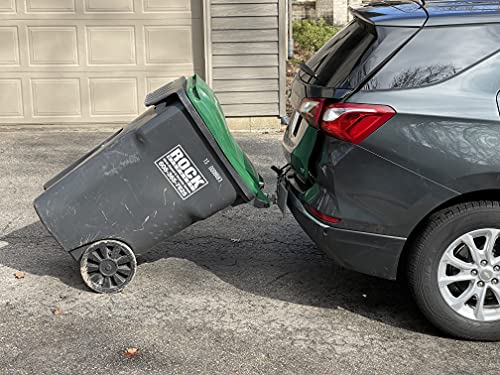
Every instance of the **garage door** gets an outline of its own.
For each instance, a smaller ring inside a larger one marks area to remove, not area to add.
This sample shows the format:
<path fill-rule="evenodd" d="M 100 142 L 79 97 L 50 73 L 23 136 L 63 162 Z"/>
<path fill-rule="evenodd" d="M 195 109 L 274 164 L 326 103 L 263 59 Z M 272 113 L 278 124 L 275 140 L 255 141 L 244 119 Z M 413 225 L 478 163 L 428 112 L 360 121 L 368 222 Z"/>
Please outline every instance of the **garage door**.
<path fill-rule="evenodd" d="M 43 124 L 58 123 L 104 123 L 129 121 L 144 109 L 142 102 L 146 93 L 176 77 L 204 71 L 203 56 L 202 0 L 0 0 L 0 124 L 13 123 Z"/>

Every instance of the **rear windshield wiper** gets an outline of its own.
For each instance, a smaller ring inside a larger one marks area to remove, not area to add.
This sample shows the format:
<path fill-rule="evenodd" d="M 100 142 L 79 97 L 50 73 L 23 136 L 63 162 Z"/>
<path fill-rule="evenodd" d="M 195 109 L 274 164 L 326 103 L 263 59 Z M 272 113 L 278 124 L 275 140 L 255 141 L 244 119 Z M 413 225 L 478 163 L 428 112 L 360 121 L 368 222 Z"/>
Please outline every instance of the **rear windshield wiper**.
<path fill-rule="evenodd" d="M 318 77 L 318 76 L 313 69 L 304 62 L 301 62 L 299 65 L 300 69 L 307 74 L 312 77 L 317 79 Z"/>

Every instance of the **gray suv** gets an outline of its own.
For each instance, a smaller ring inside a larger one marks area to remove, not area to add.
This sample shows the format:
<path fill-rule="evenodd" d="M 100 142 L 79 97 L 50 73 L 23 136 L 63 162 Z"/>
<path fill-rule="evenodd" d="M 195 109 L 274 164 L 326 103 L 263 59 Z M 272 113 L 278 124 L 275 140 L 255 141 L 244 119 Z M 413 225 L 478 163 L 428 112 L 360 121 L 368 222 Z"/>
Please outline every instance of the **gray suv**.
<path fill-rule="evenodd" d="M 387 279 L 401 278 L 408 281 L 417 304 L 430 321 L 445 332 L 457 337 L 482 340 L 500 340 L 500 142 L 499 92 L 500 87 L 500 1 L 386 1 L 353 10 L 353 20 L 302 67 L 291 87 L 291 100 L 296 112 L 284 135 L 283 145 L 288 163 L 279 173 L 278 200 L 283 209 L 287 206 L 310 237 L 337 262 L 347 268 Z"/>

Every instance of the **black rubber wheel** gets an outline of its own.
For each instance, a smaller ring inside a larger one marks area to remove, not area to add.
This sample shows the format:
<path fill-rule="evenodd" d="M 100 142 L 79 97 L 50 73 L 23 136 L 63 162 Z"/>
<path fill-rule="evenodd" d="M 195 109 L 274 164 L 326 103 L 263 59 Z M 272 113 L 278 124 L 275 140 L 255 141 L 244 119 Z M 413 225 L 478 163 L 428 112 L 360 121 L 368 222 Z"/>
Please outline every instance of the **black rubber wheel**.
<path fill-rule="evenodd" d="M 131 248 L 127 245 L 119 241 L 113 240 L 103 240 L 92 244 L 86 249 L 81 258 L 80 263 L 80 271 L 85 284 L 94 291 L 100 293 L 112 294 L 121 292 L 132 280 L 136 273 L 137 265 L 135 256 Z"/>
<path fill-rule="evenodd" d="M 420 234 L 411 246 L 408 261 L 408 281 L 413 297 L 423 313 L 437 328 L 454 337 L 473 340 L 492 341 L 500 340 L 500 207 L 497 201 L 479 201 L 460 204 L 445 209 L 430 216 Z"/>

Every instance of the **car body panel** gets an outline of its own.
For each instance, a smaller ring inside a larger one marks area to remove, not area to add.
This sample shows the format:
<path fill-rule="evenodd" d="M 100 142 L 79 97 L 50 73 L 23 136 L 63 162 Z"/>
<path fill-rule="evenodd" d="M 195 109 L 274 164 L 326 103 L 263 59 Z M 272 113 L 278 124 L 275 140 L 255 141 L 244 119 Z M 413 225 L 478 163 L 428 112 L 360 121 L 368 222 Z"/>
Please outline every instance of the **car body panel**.
<path fill-rule="evenodd" d="M 289 185 L 288 204 L 293 215 L 304 230 L 318 246 L 322 250 L 343 267 L 367 274 L 388 279 L 396 279 L 397 275 L 399 258 L 405 243 L 405 238 L 341 229 L 325 225 L 308 213 L 303 203 L 297 196 L 295 191 Z"/>
<path fill-rule="evenodd" d="M 294 108 L 299 108 L 303 98 L 329 98 L 330 100 L 341 101 L 358 88 L 364 85 L 366 78 L 371 72 L 375 72 L 417 33 L 417 29 L 398 29 L 395 33 L 393 28 L 381 27 L 377 29 L 378 38 L 373 43 L 357 53 L 352 52 L 351 42 L 347 39 L 351 38 L 352 42 L 360 41 L 359 29 L 352 24 L 347 26 L 344 34 L 338 34 L 337 38 L 341 39 L 337 44 L 334 38 L 318 51 L 316 55 L 307 62 L 310 67 L 316 69 L 327 66 L 329 62 L 328 54 L 342 53 L 343 50 L 347 50 L 350 57 L 356 60 L 361 59 L 359 66 L 351 66 L 333 61 L 332 63 L 343 72 L 338 75 L 335 87 L 331 87 L 332 80 L 328 79 L 331 73 L 328 69 L 323 75 L 312 77 L 303 72 L 299 72 L 293 81 L 290 94 L 290 100 Z M 316 145 L 317 135 L 315 130 L 302 126 L 296 127 L 294 121 L 288 129 L 284 139 L 285 154 L 290 162 L 297 172 L 305 180 L 309 172 L 310 157 Z M 289 128 L 299 129 L 298 135 L 289 133 Z"/>
<path fill-rule="evenodd" d="M 287 128 L 285 136 L 282 143 L 288 162 L 293 165 L 296 172 L 303 180 L 306 180 L 309 173 L 309 161 L 314 152 L 316 146 L 318 134 L 318 130 L 304 123 L 305 121 L 297 113 L 293 119 L 291 125 Z"/>
<path fill-rule="evenodd" d="M 493 56 L 463 73 L 443 83 L 416 89 L 360 92 L 352 96 L 349 100 L 358 103 L 369 103 L 380 102 L 391 106 L 397 111 L 397 115 L 362 142 L 360 146 L 378 155 L 460 193 L 500 188 L 500 155 L 497 150 L 500 140 L 498 104 L 496 100 L 500 82 L 500 75 L 494 73 L 500 63 L 500 52 Z"/>
<path fill-rule="evenodd" d="M 323 143 L 322 158 L 317 164 L 315 183 L 305 192 L 303 200 L 309 205 L 327 215 L 340 218 L 341 222 L 335 227 L 396 236 L 407 237 L 419 221 L 430 209 L 456 196 L 456 192 L 426 177 L 363 148 L 328 137 Z"/>
<path fill-rule="evenodd" d="M 291 103 L 297 110 L 304 98 L 324 98 L 328 104 L 340 102 L 374 104 L 392 107 L 397 114 L 357 145 L 331 137 L 304 121 L 294 121 L 284 134 L 283 147 L 290 167 L 286 169 L 288 206 L 303 228 L 316 243 L 341 265 L 367 274 L 389 278 L 396 277 L 400 257 L 406 240 L 430 213 L 465 194 L 486 191 L 500 191 L 500 75 L 497 70 L 500 65 L 500 10 L 494 10 L 490 2 L 427 2 L 426 5 L 386 1 L 354 11 L 355 22 L 370 22 L 382 40 L 375 40 L 371 46 L 361 46 L 368 52 L 356 55 L 360 70 L 350 62 L 339 63 L 334 60 L 353 57 L 352 53 L 338 54 L 343 48 L 332 48 L 326 59 L 315 57 L 309 61 L 332 61 L 335 66 L 348 66 L 345 82 L 336 79 L 339 86 L 329 86 L 326 71 L 313 71 L 319 79 L 300 72 L 292 83 Z M 451 46 L 457 60 L 442 72 L 430 69 L 429 65 L 446 63 L 445 46 Z M 340 221 L 333 224 L 315 215 L 316 211 Z M 416 74 L 404 71 L 417 65 L 423 68 Z M 429 26 L 434 18 L 434 24 L 455 26 L 437 28 Z M 469 14 L 464 11 L 465 3 L 475 10 Z M 492 14 L 496 14 L 496 25 L 489 24 Z M 438 38 L 452 41 L 445 43 L 433 43 Z M 382 85 L 373 84 L 377 77 L 384 81 Z M 459 43 L 467 46 L 465 57 Z M 355 72 L 362 72 L 365 77 L 356 76 Z M 398 75 L 404 76 L 404 80 L 397 80 Z M 335 47 L 335 40 L 327 45 Z"/>
<path fill-rule="evenodd" d="M 396 27 L 401 26 L 419 28 L 425 24 L 428 16 L 423 6 L 418 1 L 385 1 L 381 2 L 374 2 L 364 7 L 351 10 L 353 14 L 358 17 L 380 26 L 387 26 Z"/>
<path fill-rule="evenodd" d="M 500 16 L 500 10 L 498 1 L 486 0 L 470 0 L 462 1 L 458 0 L 432 1 L 416 1 L 382 1 L 374 2 L 366 6 L 352 10 L 353 14 L 379 26 L 404 27 L 412 27 L 419 28 L 423 26 L 434 26 L 467 25 L 491 23 L 497 23 Z"/>
<path fill-rule="evenodd" d="M 436 26 L 459 25 L 475 24 L 498 23 L 500 15 L 500 10 L 498 1 L 484 0 L 476 0 L 458 1 L 426 1 L 425 9 L 429 16 L 426 26 Z"/>

